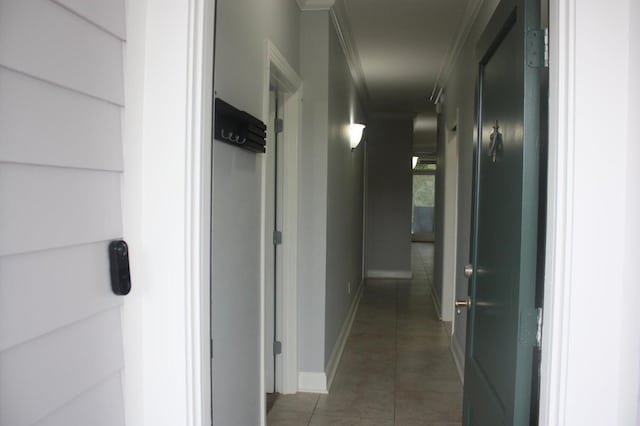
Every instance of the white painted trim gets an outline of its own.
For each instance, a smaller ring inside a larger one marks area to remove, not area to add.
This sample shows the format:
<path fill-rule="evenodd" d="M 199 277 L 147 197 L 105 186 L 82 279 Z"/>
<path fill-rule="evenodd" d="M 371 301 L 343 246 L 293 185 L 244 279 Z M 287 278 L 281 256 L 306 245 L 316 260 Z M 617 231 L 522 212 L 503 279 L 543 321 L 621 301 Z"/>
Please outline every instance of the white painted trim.
<path fill-rule="evenodd" d="M 573 161 L 576 143 L 575 136 L 575 65 L 576 42 L 575 38 L 576 20 L 576 0 L 550 0 L 550 12 L 549 123 L 549 135 L 547 233 L 545 295 L 541 376 L 540 425 L 563 425 L 567 406 L 569 351 L 569 326 L 571 307 L 571 297 L 574 285 L 571 267 L 573 235 L 572 223 L 573 211 Z"/>
<path fill-rule="evenodd" d="M 313 393 L 328 394 L 327 383 L 327 378 L 325 373 L 321 372 L 306 372 L 302 371 L 298 373 L 298 392 Z"/>
<path fill-rule="evenodd" d="M 453 357 L 454 361 L 461 383 L 464 384 L 464 366 L 465 354 L 454 335 L 452 335 L 451 340 L 450 350 Z"/>
<path fill-rule="evenodd" d="M 444 199 L 446 214 L 444 219 L 442 273 L 443 282 L 442 299 L 441 303 L 442 309 L 442 321 L 454 321 L 454 304 L 456 296 L 457 269 L 458 200 L 459 144 L 457 133 L 451 129 L 457 128 L 458 118 L 458 111 L 456 107 L 456 116 L 454 124 L 446 130 L 446 140 L 444 156 L 445 169 L 444 176 L 445 181 L 444 188 Z"/>
<path fill-rule="evenodd" d="M 347 2 L 337 2 L 330 10 L 330 15 L 348 65 L 356 90 L 365 110 L 370 110 L 371 102 L 370 96 L 364 75 L 359 54 L 350 29 L 351 27 L 348 18 L 348 7 Z"/>
<path fill-rule="evenodd" d="M 472 0 L 468 1 L 459 26 L 457 30 L 456 35 L 448 49 L 434 84 L 431 96 L 433 97 L 432 101 L 435 101 L 435 97 L 441 89 L 446 86 L 453 70 L 456 62 L 464 46 L 484 2 L 484 0 Z"/>
<path fill-rule="evenodd" d="M 189 0 L 181 3 L 128 2 L 127 33 L 125 72 L 127 107 L 123 131 L 126 136 L 124 157 L 127 164 L 123 184 L 125 237 L 131 242 L 133 290 L 123 304 L 123 326 L 126 367 L 122 373 L 127 425 L 177 424 L 191 426 L 209 426 L 211 417 L 209 338 L 210 334 L 209 277 L 210 247 L 210 157 L 212 61 L 215 1 L 209 0 Z M 171 98 L 174 102 L 160 102 L 159 98 Z"/>
<path fill-rule="evenodd" d="M 209 337 L 211 333 L 210 275 L 211 231 L 211 177 L 212 167 L 211 158 L 212 111 L 213 59 L 209 53 L 213 50 L 213 30 L 215 19 L 215 2 L 203 0 L 189 0 L 187 78 L 186 151 L 185 202 L 185 265 L 186 343 L 187 417 L 186 426 L 209 426 L 211 417 L 211 366 Z"/>
<path fill-rule="evenodd" d="M 302 80 L 277 48 L 269 39 L 265 41 L 265 61 L 263 79 L 263 122 L 269 122 L 269 90 L 272 79 L 278 82 L 280 89 L 285 93 L 284 112 L 284 175 L 288 177 L 283 182 L 283 210 L 282 281 L 278 289 L 277 299 L 279 310 L 276 334 L 282 343 L 282 354 L 276 358 L 277 367 L 275 380 L 276 390 L 281 393 L 295 393 L 298 388 L 297 337 L 298 227 L 299 171 L 299 143 L 301 134 Z M 266 222 L 266 156 L 262 157 L 262 206 L 260 302 L 260 394 L 264 396 L 265 390 L 264 370 L 265 348 L 265 265 L 265 245 L 271 238 L 271 228 Z M 265 415 L 266 411 L 264 398 L 261 397 L 261 425 L 266 423 Z"/>
<path fill-rule="evenodd" d="M 412 271 L 408 270 L 368 270 L 365 278 L 376 279 L 411 279 L 413 276 Z"/>
<path fill-rule="evenodd" d="M 356 294 L 353 299 L 346 318 L 335 345 L 326 368 L 327 376 L 327 389 L 330 389 L 334 379 L 346 344 L 355 318 L 364 289 L 364 281 L 361 281 Z"/>
<path fill-rule="evenodd" d="M 280 381 L 275 384 L 282 394 L 295 393 L 297 389 L 297 373 L 298 369 L 297 346 L 297 314 L 298 252 L 299 189 L 300 173 L 299 169 L 300 159 L 299 143 L 301 136 L 301 115 L 303 90 L 300 85 L 297 91 L 285 100 L 284 113 L 286 120 L 284 131 L 284 175 L 288 177 L 283 183 L 284 202 L 283 221 L 286 230 L 283 234 L 283 283 L 281 297 L 278 305 L 282 307 L 281 311 L 279 335 L 283 338 L 283 352 L 279 359 L 280 373 L 276 378 Z"/>

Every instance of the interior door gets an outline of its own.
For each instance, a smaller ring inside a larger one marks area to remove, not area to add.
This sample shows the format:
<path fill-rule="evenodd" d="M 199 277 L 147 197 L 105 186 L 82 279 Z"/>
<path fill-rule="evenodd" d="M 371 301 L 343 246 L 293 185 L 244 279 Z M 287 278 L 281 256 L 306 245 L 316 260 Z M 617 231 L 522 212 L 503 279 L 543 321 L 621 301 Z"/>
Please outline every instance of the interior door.
<path fill-rule="evenodd" d="M 476 143 L 472 259 L 473 270 L 469 290 L 469 308 L 465 371 L 464 424 L 468 426 L 529 425 L 531 412 L 532 366 L 536 340 L 536 310 L 535 306 L 539 161 L 539 62 L 545 35 L 530 30 L 539 29 L 539 0 L 501 0 L 478 45 L 477 139 Z"/>
<path fill-rule="evenodd" d="M 0 425 L 124 425 L 122 313 L 123 298 L 111 292 L 108 257 L 108 241 L 122 237 L 121 189 L 123 166 L 122 143 L 122 119 L 124 103 L 123 67 L 125 39 L 125 1 L 96 2 L 21 0 L 0 0 Z"/>

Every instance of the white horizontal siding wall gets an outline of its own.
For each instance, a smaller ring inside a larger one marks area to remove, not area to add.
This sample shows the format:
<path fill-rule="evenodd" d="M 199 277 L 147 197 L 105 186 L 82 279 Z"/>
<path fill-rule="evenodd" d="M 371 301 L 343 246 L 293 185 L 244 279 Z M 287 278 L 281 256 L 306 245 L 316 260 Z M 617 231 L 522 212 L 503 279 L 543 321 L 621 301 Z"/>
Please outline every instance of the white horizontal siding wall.
<path fill-rule="evenodd" d="M 123 57 L 125 34 L 124 0 L 0 0 L 0 425 L 21 426 L 25 425 L 56 426 L 71 425 L 124 426 L 122 382 L 123 358 L 121 315 L 122 298 L 114 295 L 110 290 L 107 248 L 108 241 L 122 236 L 121 190 L 122 159 Z"/>

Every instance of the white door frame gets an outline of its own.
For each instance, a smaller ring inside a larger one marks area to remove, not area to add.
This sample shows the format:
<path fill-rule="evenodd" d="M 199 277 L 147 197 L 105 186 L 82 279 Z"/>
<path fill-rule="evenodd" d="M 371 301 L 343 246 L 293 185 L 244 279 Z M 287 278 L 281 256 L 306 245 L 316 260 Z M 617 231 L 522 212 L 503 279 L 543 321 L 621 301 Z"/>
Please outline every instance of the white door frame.
<path fill-rule="evenodd" d="M 269 98 L 270 82 L 276 80 L 284 95 L 284 124 L 282 149 L 283 155 L 283 167 L 285 179 L 282 183 L 283 206 L 282 279 L 278 286 L 277 302 L 278 310 L 276 314 L 278 319 L 276 334 L 282 342 L 282 352 L 276 361 L 276 390 L 281 393 L 295 393 L 297 389 L 297 303 L 298 223 L 299 144 L 301 129 L 302 80 L 271 41 L 267 40 L 265 44 L 265 65 L 263 83 L 263 119 L 269 129 L 272 125 L 268 123 L 269 111 Z M 271 240 L 272 224 L 266 222 L 266 198 L 269 193 L 266 187 L 266 157 L 263 157 L 262 164 L 262 233 L 261 256 L 261 324 L 260 329 L 262 354 L 260 358 L 261 384 L 261 394 L 265 393 L 264 373 L 265 283 L 265 244 Z M 261 410 L 263 418 L 265 409 Z"/>
<path fill-rule="evenodd" d="M 459 145 L 457 133 L 457 117 L 452 126 L 446 125 L 445 145 L 444 200 L 445 217 L 444 221 L 443 242 L 442 283 L 442 296 L 440 312 L 443 321 L 452 322 L 452 328 L 454 321 L 454 306 L 456 291 L 456 278 L 457 228 L 458 206 L 458 172 L 459 166 L 458 159 Z"/>
<path fill-rule="evenodd" d="M 189 426 L 206 426 L 211 424 L 210 293 L 211 151 L 213 64 L 213 45 L 215 18 L 215 0 L 190 0 L 182 2 L 127 2 L 127 58 L 125 65 L 126 96 L 124 160 L 128 168 L 123 180 L 125 237 L 130 241 L 132 268 L 132 293 L 124 299 L 123 326 L 126 367 L 124 371 L 125 413 L 127 424 L 137 425 L 178 424 Z M 168 197 L 173 200 L 171 209 L 158 208 Z M 166 248 L 175 247 L 174 253 Z"/>
<path fill-rule="evenodd" d="M 617 1 L 604 3 L 575 0 L 550 0 L 549 160 L 544 319 L 542 349 L 540 426 L 557 426 L 568 424 L 632 424 L 620 419 L 633 404 L 624 398 L 637 398 L 637 360 L 624 364 L 622 352 L 636 350 L 637 335 L 621 335 L 628 324 L 612 311 L 624 312 L 637 304 L 637 298 L 628 292 L 638 286 L 630 284 L 637 279 L 631 258 L 637 254 L 625 252 L 625 239 L 634 237 L 630 232 L 637 228 L 636 220 L 626 223 L 623 214 L 634 207 L 627 204 L 624 191 L 631 182 L 627 169 L 627 152 L 633 143 L 628 130 L 633 119 L 625 115 L 630 97 L 629 84 L 632 78 L 627 64 L 627 54 L 630 50 L 628 29 L 631 22 L 628 15 L 629 1 Z M 585 229 L 607 216 L 607 235 L 589 239 L 589 246 L 600 252 L 594 265 L 589 264 L 590 253 L 585 253 Z M 588 190 L 605 198 L 606 214 L 601 210 L 589 211 L 585 194 Z M 612 105 L 603 105 L 597 97 L 592 105 L 583 102 L 590 99 L 596 86 L 604 81 L 606 75 L 606 98 L 612 100 Z M 599 179 L 592 182 L 584 179 L 592 174 L 593 164 L 603 165 L 598 171 Z M 597 326 L 601 320 L 592 308 L 604 306 L 605 327 Z M 592 52 L 597 52 L 598 62 L 592 62 Z M 633 381 L 622 386 L 622 377 Z M 606 139 L 606 150 L 600 149 Z M 616 46 L 605 50 L 600 46 Z M 581 378 L 588 375 L 588 384 Z"/>

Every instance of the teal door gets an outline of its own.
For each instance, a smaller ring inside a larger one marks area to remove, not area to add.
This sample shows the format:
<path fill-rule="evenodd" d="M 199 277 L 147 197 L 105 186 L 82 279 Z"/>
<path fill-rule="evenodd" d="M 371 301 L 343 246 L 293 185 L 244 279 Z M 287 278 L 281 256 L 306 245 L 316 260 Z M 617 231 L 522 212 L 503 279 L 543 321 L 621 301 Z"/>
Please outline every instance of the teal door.
<path fill-rule="evenodd" d="M 543 56 L 543 33 L 535 31 L 539 26 L 539 0 L 502 0 L 478 43 L 477 137 L 475 159 L 473 232 L 472 238 L 468 326 L 465 369 L 464 424 L 468 426 L 529 425 L 531 416 L 532 372 L 536 338 L 536 319 L 535 296 L 538 212 L 539 110 L 540 61 Z"/>

